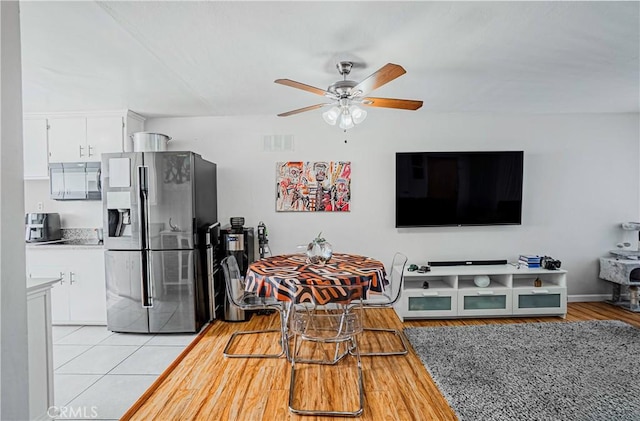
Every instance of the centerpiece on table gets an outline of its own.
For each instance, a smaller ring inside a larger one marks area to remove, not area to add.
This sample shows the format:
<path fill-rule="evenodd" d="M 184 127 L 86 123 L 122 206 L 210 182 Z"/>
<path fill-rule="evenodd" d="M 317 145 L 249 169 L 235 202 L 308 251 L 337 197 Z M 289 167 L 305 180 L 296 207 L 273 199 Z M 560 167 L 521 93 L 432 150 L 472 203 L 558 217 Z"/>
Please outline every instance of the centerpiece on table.
<path fill-rule="evenodd" d="M 321 237 L 322 232 L 320 232 L 317 237 L 308 244 L 306 253 L 307 257 L 307 261 L 312 264 L 323 265 L 331 259 L 332 255 L 332 248 L 331 244 Z"/>

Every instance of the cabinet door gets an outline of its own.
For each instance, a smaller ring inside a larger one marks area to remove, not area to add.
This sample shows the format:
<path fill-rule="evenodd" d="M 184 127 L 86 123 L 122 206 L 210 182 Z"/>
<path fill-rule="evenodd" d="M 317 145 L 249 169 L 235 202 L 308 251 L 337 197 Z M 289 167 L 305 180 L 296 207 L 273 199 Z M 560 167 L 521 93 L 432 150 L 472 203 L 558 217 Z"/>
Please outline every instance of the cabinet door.
<path fill-rule="evenodd" d="M 23 122 L 23 144 L 24 178 L 44 178 L 48 177 L 48 157 L 47 134 L 47 122 L 46 118 L 40 118 L 36 119 L 25 119 Z"/>
<path fill-rule="evenodd" d="M 123 136 L 124 126 L 122 117 L 89 117 L 87 120 L 87 156 L 85 161 L 101 161 L 101 153 L 123 152 Z"/>
<path fill-rule="evenodd" d="M 70 319 L 69 308 L 69 282 L 67 268 L 64 264 L 49 264 L 44 262 L 42 263 L 30 263 L 27 271 L 29 277 L 62 277 L 61 282 L 57 283 L 52 286 L 51 295 L 52 323 L 68 323 Z M 38 256 L 43 252 L 47 253 L 43 250 L 38 252 Z M 42 260 L 48 260 L 49 256 Z M 53 252 L 54 255 L 58 253 Z"/>
<path fill-rule="evenodd" d="M 513 289 L 513 313 L 517 315 L 548 314 L 566 314 L 567 308 L 566 288 L 558 286 L 545 286 L 541 287 L 517 288 Z"/>
<path fill-rule="evenodd" d="M 457 291 L 450 289 L 437 289 L 413 290 L 404 291 L 402 297 L 402 303 L 404 307 L 402 314 L 403 319 L 410 318 L 448 317 L 457 315 L 457 307 L 458 303 L 457 296 Z"/>
<path fill-rule="evenodd" d="M 74 258 L 73 265 L 69 267 L 69 305 L 70 319 L 72 322 L 85 323 L 106 323 L 106 294 L 104 264 L 104 252 L 101 248 L 96 250 L 74 250 Z"/>
<path fill-rule="evenodd" d="M 86 160 L 88 153 L 86 143 L 86 119 L 83 117 L 75 118 L 53 118 L 49 119 L 49 162 L 77 162 Z"/>
<path fill-rule="evenodd" d="M 510 289 L 506 288 L 471 288 L 458 291 L 458 316 L 479 316 L 502 315 L 508 315 L 512 314 L 512 293 Z"/>

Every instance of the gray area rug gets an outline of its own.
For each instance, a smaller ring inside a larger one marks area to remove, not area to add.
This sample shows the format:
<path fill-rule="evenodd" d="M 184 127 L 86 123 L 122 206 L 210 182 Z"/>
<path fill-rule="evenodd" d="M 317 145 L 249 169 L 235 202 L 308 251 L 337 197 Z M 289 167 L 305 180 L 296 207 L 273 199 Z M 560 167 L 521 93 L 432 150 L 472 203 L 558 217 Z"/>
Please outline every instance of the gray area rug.
<path fill-rule="evenodd" d="M 620 321 L 586 321 L 487 325 L 452 327 L 404 328 L 405 334 L 443 394 L 460 419 L 465 421 L 516 420 L 556 421 L 567 420 L 640 420 L 640 330 Z"/>

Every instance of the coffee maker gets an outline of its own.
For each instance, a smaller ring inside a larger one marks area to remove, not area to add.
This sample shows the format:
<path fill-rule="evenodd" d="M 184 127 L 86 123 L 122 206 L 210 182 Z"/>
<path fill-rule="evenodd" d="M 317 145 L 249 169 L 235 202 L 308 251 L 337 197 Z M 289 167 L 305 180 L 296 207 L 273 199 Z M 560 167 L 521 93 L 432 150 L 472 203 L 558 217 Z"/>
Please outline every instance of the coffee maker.
<path fill-rule="evenodd" d="M 232 217 L 229 225 L 222 227 L 220 231 L 222 258 L 232 255 L 236 258 L 242 277 L 246 274 L 249 264 L 255 261 L 255 239 L 253 227 L 244 227 L 244 217 Z M 225 300 L 224 319 L 227 321 L 245 321 L 251 318 L 252 313 L 244 311 L 235 306 L 228 299 Z M 238 288 L 238 285 L 231 285 L 232 289 Z"/>
<path fill-rule="evenodd" d="M 249 264 L 255 261 L 255 236 L 253 227 L 244 227 L 244 217 L 232 217 L 229 225 L 222 227 L 220 231 L 222 243 L 222 250 L 225 256 L 234 255 L 238 263 L 239 268 L 242 275 L 246 274 Z"/>

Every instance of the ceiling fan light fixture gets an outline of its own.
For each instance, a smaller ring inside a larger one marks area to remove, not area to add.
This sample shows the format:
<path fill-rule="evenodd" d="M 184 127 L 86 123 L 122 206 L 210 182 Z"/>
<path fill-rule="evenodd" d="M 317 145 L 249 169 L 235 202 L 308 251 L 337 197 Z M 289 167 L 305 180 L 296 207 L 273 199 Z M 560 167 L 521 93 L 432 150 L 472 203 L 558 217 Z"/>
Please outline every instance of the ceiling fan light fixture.
<path fill-rule="evenodd" d="M 333 106 L 332 108 L 322 114 L 324 120 L 327 124 L 332 125 L 336 125 L 338 118 L 341 114 L 341 110 L 337 106 Z"/>
<path fill-rule="evenodd" d="M 342 61 L 337 64 L 338 73 L 343 76 L 343 80 L 336 81 L 325 90 L 289 79 L 276 79 L 275 83 L 303 90 L 330 99 L 329 104 L 327 102 L 309 106 L 278 114 L 281 118 L 329 106 L 329 110 L 321 114 L 326 123 L 333 126 L 337 125 L 345 131 L 363 122 L 367 116 L 367 112 L 359 106 L 372 106 L 382 108 L 390 108 L 408 110 L 416 110 L 422 107 L 423 102 L 418 100 L 409 100 L 394 98 L 379 98 L 366 96 L 372 91 L 384 85 L 406 73 L 405 69 L 398 64 L 388 63 L 364 79 L 358 82 L 346 79 L 353 67 L 353 62 Z"/>
<path fill-rule="evenodd" d="M 349 108 L 349 111 L 354 123 L 354 124 L 358 124 L 362 123 L 365 119 L 367 115 L 367 112 L 361 108 L 355 105 L 351 105 Z"/>
<path fill-rule="evenodd" d="M 341 114 L 339 127 L 344 130 L 352 129 L 355 125 L 351 115 L 349 114 L 348 109 L 344 110 L 346 111 Z"/>

